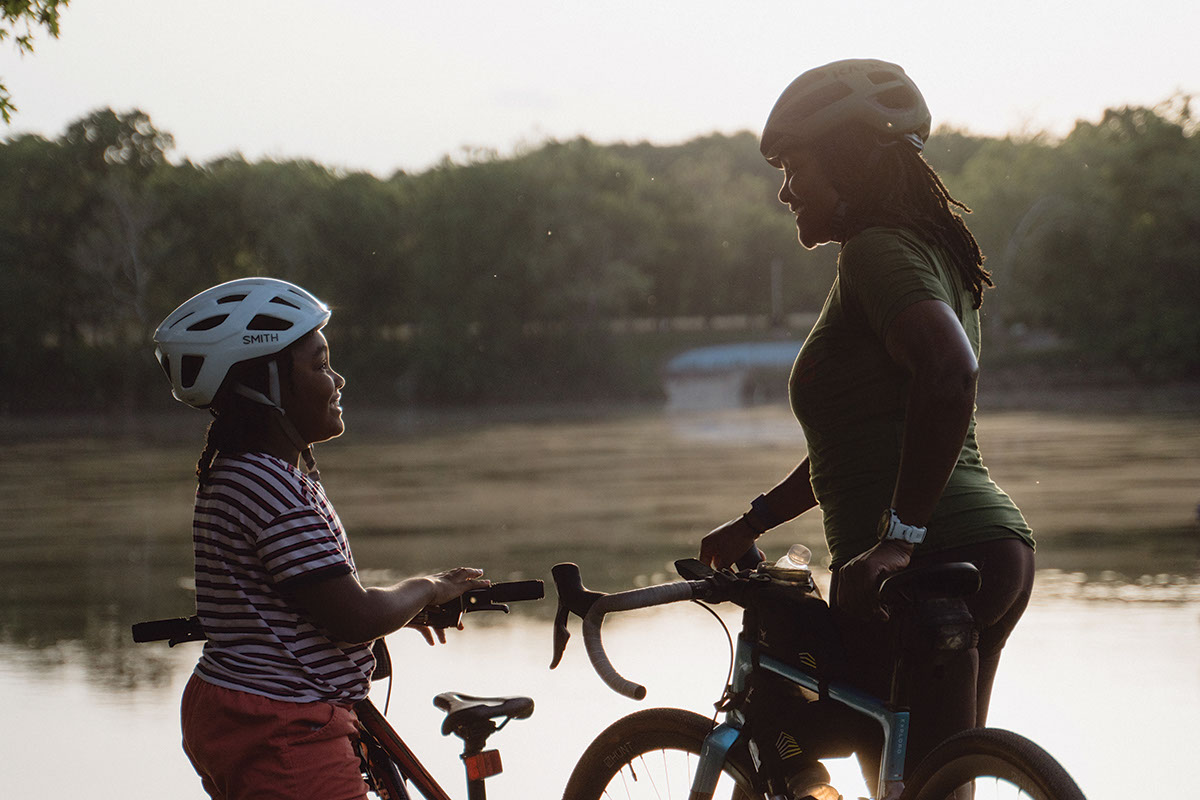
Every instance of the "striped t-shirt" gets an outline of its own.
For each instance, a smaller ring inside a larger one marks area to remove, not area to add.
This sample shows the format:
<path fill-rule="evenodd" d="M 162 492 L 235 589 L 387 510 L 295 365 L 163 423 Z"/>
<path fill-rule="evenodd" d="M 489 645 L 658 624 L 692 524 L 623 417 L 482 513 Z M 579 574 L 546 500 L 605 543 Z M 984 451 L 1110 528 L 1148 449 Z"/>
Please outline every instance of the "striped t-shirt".
<path fill-rule="evenodd" d="M 197 493 L 193 527 L 197 611 L 208 639 L 195 671 L 200 678 L 216 685 L 286 701 L 350 704 L 366 696 L 374 663 L 370 645 L 339 642 L 307 620 L 287 588 L 301 582 L 357 573 L 344 529 L 321 486 L 281 459 L 261 452 L 216 457 L 205 486 Z"/>

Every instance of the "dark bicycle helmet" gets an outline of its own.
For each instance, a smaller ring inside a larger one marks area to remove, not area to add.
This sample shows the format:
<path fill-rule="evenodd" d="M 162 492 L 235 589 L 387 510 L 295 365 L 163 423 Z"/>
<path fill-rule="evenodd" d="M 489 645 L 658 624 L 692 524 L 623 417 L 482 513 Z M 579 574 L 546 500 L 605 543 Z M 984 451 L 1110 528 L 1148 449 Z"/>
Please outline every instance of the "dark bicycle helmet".
<path fill-rule="evenodd" d="M 849 123 L 861 123 L 874 130 L 885 141 L 906 141 L 921 151 L 930 132 L 931 115 L 924 99 L 916 85 L 898 65 L 874 59 L 849 59 L 835 62 L 806 71 L 790 83 L 777 100 L 767 120 L 760 142 L 760 152 L 773 166 L 780 167 L 780 155 L 789 146 L 811 142 L 841 129 Z"/>

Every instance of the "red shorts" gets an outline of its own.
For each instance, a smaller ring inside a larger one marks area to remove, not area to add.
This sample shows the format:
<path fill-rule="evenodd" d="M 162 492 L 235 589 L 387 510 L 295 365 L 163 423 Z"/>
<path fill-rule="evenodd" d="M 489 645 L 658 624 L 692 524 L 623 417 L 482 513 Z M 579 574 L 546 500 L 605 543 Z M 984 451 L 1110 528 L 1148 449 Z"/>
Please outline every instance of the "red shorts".
<path fill-rule="evenodd" d="M 292 703 L 216 686 L 193 675 L 182 696 L 181 717 L 184 749 L 200 777 L 205 791 L 215 800 L 307 800 L 363 800 L 367 795 L 354 745 L 359 725 L 353 709 L 322 702 Z"/>

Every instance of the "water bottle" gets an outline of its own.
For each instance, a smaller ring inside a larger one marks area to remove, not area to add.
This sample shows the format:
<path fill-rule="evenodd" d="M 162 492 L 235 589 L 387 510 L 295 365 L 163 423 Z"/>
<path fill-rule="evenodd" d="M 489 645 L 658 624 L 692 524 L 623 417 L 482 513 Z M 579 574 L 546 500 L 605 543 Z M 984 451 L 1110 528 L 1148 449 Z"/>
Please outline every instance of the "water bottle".
<path fill-rule="evenodd" d="M 786 553 L 767 569 L 767 573 L 772 577 L 781 580 L 798 583 L 811 583 L 811 573 L 809 565 L 812 557 L 811 549 L 801 544 L 793 544 Z"/>

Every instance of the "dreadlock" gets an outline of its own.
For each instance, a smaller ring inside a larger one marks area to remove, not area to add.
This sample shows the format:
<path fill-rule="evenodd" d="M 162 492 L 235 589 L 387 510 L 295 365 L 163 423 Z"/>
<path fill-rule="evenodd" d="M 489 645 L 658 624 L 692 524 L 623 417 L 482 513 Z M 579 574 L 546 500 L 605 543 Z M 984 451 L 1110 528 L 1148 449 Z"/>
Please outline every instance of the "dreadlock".
<path fill-rule="evenodd" d="M 833 184 L 851 198 L 844 225 L 844 240 L 869 227 L 883 225 L 901 227 L 912 231 L 931 244 L 940 246 L 948 252 L 965 285 L 971 288 L 974 309 L 981 308 L 984 288 L 994 286 L 990 272 L 983 267 L 984 257 L 976 240 L 956 208 L 971 214 L 971 209 L 951 195 L 938 175 L 917 150 L 903 142 L 880 143 L 874 133 L 864 128 L 854 127 L 820 146 Z"/>

